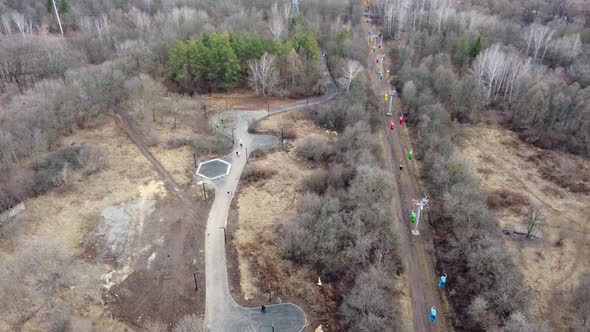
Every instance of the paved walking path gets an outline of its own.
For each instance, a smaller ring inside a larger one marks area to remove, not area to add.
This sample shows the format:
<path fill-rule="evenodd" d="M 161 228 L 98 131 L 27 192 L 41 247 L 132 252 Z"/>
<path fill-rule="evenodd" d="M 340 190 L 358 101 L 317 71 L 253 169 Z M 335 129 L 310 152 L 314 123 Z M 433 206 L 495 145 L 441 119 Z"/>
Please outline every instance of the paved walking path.
<path fill-rule="evenodd" d="M 227 111 L 211 119 L 216 123 L 221 117 L 235 120 L 232 124 L 234 137 L 236 142 L 233 152 L 223 158 L 232 164 L 229 175 L 212 181 L 215 186 L 215 198 L 207 221 L 205 250 L 206 260 L 206 301 L 205 330 L 219 332 L 226 331 L 230 332 L 239 331 L 271 331 L 284 332 L 297 332 L 302 330 L 306 323 L 305 314 L 301 308 L 293 304 L 279 304 L 266 306 L 266 312 L 262 314 L 260 307 L 254 308 L 245 308 L 239 305 L 234 301 L 229 292 L 224 237 L 224 227 L 226 226 L 228 213 L 232 199 L 238 185 L 240 176 L 246 163 L 246 147 L 251 153 L 255 148 L 272 147 L 278 143 L 276 136 L 248 134 L 248 127 L 252 122 L 257 121 L 269 115 L 267 110 L 255 111 Z M 327 92 L 322 96 L 301 101 L 271 110 L 270 114 L 300 109 L 326 102 L 336 95 L 336 88 L 323 60 L 324 74 L 323 82 Z M 232 128 L 224 128 L 222 133 L 231 137 Z M 238 141 L 243 142 L 244 148 L 239 147 Z M 236 150 L 240 150 L 240 157 L 235 154 Z"/>

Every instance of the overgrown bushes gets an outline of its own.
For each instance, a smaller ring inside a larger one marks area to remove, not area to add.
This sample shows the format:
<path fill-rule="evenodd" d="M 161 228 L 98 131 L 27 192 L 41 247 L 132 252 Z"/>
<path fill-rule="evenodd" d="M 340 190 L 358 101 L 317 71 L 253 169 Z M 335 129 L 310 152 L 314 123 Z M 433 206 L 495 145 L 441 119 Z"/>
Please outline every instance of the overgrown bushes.
<path fill-rule="evenodd" d="M 332 146 L 328 140 L 324 138 L 317 136 L 309 136 L 304 138 L 302 142 L 297 145 L 296 150 L 297 155 L 302 158 L 309 161 L 314 162 L 325 162 L 334 154 L 334 150 Z"/>
<path fill-rule="evenodd" d="M 497 210 L 501 209 L 505 209 L 509 208 L 519 212 L 522 207 L 528 205 L 529 201 L 527 197 L 522 194 L 506 189 L 499 189 L 494 191 L 487 194 L 486 201 L 487 206 L 491 209 Z"/>
<path fill-rule="evenodd" d="M 580 276 L 578 285 L 571 295 L 570 307 L 571 309 L 569 317 L 568 317 L 571 322 L 571 326 L 578 331 L 582 331 L 587 328 L 590 323 L 590 271 L 586 269 Z"/>
<path fill-rule="evenodd" d="M 271 168 L 263 168 L 249 163 L 245 167 L 243 171 L 241 176 L 241 180 L 246 184 L 255 182 L 272 177 L 274 175 L 278 172 Z"/>
<path fill-rule="evenodd" d="M 310 175 L 303 179 L 302 184 L 303 190 L 321 195 L 327 192 L 328 188 L 335 190 L 339 190 L 347 188 L 355 175 L 355 169 L 351 167 L 346 167 L 340 164 L 331 165 L 329 173 L 326 169 L 317 170 L 310 174 Z"/>
<path fill-rule="evenodd" d="M 67 187 L 71 183 L 71 179 L 75 173 L 81 171 L 84 176 L 88 176 L 97 172 L 103 169 L 108 165 L 103 152 L 97 147 L 90 144 L 83 143 L 77 145 L 67 146 L 41 157 L 34 161 L 32 169 L 25 168 L 7 167 L 0 174 L 0 182 L 7 184 L 4 186 L 0 186 L 0 211 L 3 211 L 13 206 L 27 197 L 39 195 L 58 187 Z"/>
<path fill-rule="evenodd" d="M 417 95 L 410 91 L 412 75 L 407 76 L 402 95 L 404 103 L 410 105 L 410 117 L 416 126 L 415 136 L 417 143 L 416 156 L 423 161 L 425 173 L 433 200 L 431 214 L 434 218 L 433 224 L 438 234 L 442 234 L 437 247 L 442 253 L 440 257 L 441 262 L 446 268 L 446 272 L 457 280 L 452 290 L 456 294 L 451 297 L 460 326 L 479 329 L 497 326 L 503 320 L 508 320 L 513 313 L 526 312 L 529 297 L 521 275 L 508 253 L 503 248 L 503 243 L 497 234 L 497 225 L 492 214 L 487 208 L 484 196 L 480 193 L 478 179 L 468 167 L 461 154 L 454 146 L 454 133 L 450 115 L 443 104 L 437 103 L 438 95 L 429 95 L 434 89 L 426 65 L 417 91 L 422 91 Z M 483 312 L 483 315 L 475 315 L 474 312 Z"/>
<path fill-rule="evenodd" d="M 387 270 L 377 264 L 357 276 L 354 286 L 350 292 L 344 299 L 342 309 L 342 314 L 346 319 L 351 331 L 385 331 L 392 332 L 401 330 L 402 326 L 396 318 L 401 313 L 392 304 L 387 294 L 393 287 L 393 282 Z"/>
<path fill-rule="evenodd" d="M 198 154 L 222 154 L 228 151 L 232 146 L 231 140 L 228 138 L 220 134 L 215 134 L 217 135 L 209 136 L 199 135 L 194 137 L 189 140 L 189 143 L 194 152 Z"/>
<path fill-rule="evenodd" d="M 391 181 L 384 181 L 391 175 L 377 167 L 373 155 L 375 145 L 369 122 L 375 109 L 367 102 L 365 80 L 356 80 L 361 84 L 353 85 L 350 96 L 344 97 L 334 105 L 310 114 L 312 120 L 324 128 L 340 133 L 335 142 L 312 136 L 305 137 L 296 149 L 296 153 L 306 160 L 323 163 L 326 168 L 320 168 L 302 180 L 302 187 L 305 193 L 301 199 L 295 217 L 284 223 L 282 230 L 282 252 L 285 257 L 316 269 L 323 279 L 334 284 L 339 293 L 340 313 L 348 331 L 396 331 L 401 323 L 398 313 L 390 298 L 394 279 L 401 269 L 397 230 L 390 220 L 390 204 L 393 194 Z"/>

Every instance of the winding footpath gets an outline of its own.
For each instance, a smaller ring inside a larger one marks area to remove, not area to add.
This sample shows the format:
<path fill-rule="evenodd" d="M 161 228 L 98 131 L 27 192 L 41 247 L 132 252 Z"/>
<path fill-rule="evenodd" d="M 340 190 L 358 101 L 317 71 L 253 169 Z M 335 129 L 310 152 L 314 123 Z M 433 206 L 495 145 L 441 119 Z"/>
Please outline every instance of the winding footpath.
<path fill-rule="evenodd" d="M 323 78 L 323 83 L 326 93 L 322 96 L 301 101 L 268 111 L 264 110 L 246 111 L 229 111 L 216 115 L 212 120 L 215 124 L 222 118 L 234 119 L 232 126 L 236 144 L 232 153 L 222 158 L 231 164 L 230 173 L 224 177 L 211 181 L 215 187 L 215 198 L 207 222 L 205 247 L 206 263 L 206 298 L 205 331 L 227 332 L 242 331 L 262 331 L 299 332 L 306 326 L 305 314 L 301 308 L 291 303 L 266 305 L 266 312 L 262 314 L 260 307 L 252 308 L 245 308 L 236 303 L 231 296 L 229 290 L 227 273 L 224 228 L 227 224 L 228 213 L 233 196 L 238 186 L 240 177 L 247 161 L 245 147 L 249 153 L 258 148 L 270 148 L 278 143 L 278 137 L 267 135 L 257 135 L 248 133 L 248 128 L 251 123 L 258 121 L 272 114 L 288 111 L 297 110 L 323 103 L 333 98 L 336 94 L 336 89 L 334 83 L 325 63 L 325 56 L 322 56 Z M 224 128 L 221 132 L 231 138 L 232 128 Z M 238 142 L 243 142 L 244 148 L 240 148 Z M 240 156 L 236 156 L 235 150 L 240 150 Z"/>

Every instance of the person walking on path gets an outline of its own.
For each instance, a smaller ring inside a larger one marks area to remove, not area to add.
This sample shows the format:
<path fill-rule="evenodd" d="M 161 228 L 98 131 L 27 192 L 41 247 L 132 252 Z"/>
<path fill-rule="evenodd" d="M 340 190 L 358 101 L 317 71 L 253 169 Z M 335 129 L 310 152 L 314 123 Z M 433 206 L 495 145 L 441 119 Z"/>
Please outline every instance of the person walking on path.
<path fill-rule="evenodd" d="M 239 157 L 240 155 L 239 151 L 236 151 L 236 156 Z"/>
<path fill-rule="evenodd" d="M 404 170 L 403 169 L 403 166 L 401 158 L 400 160 L 399 167 L 400 171 Z"/>
<path fill-rule="evenodd" d="M 261 305 L 261 312 L 264 313 L 266 312 L 266 307 L 263 305 Z"/>
<path fill-rule="evenodd" d="M 242 140 L 240 138 L 239 143 L 241 149 L 243 146 Z"/>

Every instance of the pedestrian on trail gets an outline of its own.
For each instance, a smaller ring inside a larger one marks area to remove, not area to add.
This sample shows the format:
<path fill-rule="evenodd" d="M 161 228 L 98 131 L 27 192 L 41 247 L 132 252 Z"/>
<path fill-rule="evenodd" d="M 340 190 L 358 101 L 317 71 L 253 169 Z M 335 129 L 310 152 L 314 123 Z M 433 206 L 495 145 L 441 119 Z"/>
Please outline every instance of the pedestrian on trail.
<path fill-rule="evenodd" d="M 241 149 L 243 146 L 242 140 L 240 138 L 239 143 Z"/>
<path fill-rule="evenodd" d="M 401 172 L 403 169 L 402 159 L 400 159 L 399 168 Z"/>
<path fill-rule="evenodd" d="M 230 193 L 230 191 L 227 191 L 228 196 Z"/>
<path fill-rule="evenodd" d="M 241 156 L 240 155 L 239 151 L 236 151 L 236 152 L 237 157 Z"/>
<path fill-rule="evenodd" d="M 267 308 L 263 305 L 261 305 L 261 312 L 264 313 L 265 313 L 266 309 Z"/>
<path fill-rule="evenodd" d="M 445 272 L 445 274 L 440 276 L 439 283 L 439 287 L 440 289 L 444 289 L 444 288 L 446 284 L 447 279 L 447 275 Z"/>

